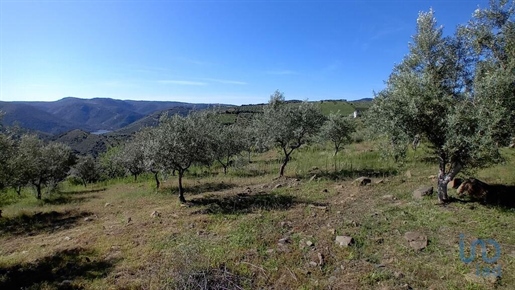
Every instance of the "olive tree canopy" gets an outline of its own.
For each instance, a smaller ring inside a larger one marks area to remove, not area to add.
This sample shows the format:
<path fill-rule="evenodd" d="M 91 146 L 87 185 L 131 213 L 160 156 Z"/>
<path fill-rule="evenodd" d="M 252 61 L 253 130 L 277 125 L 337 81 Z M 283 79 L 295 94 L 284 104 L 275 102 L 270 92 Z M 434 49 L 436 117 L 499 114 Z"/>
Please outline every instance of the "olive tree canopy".
<path fill-rule="evenodd" d="M 174 170 L 178 172 L 179 192 L 179 198 L 181 202 L 185 202 L 182 180 L 185 172 L 194 164 L 210 164 L 213 159 L 213 143 L 214 145 L 213 134 L 215 131 L 215 126 L 213 120 L 209 118 L 209 113 L 205 112 L 195 112 L 185 117 L 175 115 L 171 117 L 164 117 L 161 121 L 160 125 L 156 129 L 156 133 L 159 137 L 159 142 L 158 157 L 164 168 Z"/>
<path fill-rule="evenodd" d="M 281 164 L 279 176 L 284 176 L 284 171 L 287 164 L 293 151 L 305 144 L 317 134 L 325 119 L 319 108 L 315 104 L 306 102 L 294 103 L 286 103 L 283 93 L 276 91 L 271 97 L 269 103 L 265 107 L 259 123 L 260 132 L 260 136 L 264 143 L 279 147 L 284 155 L 283 163 Z"/>
<path fill-rule="evenodd" d="M 447 185 L 462 169 L 481 167 L 500 160 L 495 140 L 494 133 L 485 114 L 485 108 L 478 103 L 473 89 L 473 62 L 465 39 L 461 37 L 444 37 L 432 11 L 420 13 L 417 22 L 417 29 L 409 48 L 409 53 L 400 64 L 396 65 L 386 84 L 387 88 L 377 94 L 373 105 L 368 112 L 368 120 L 379 133 L 385 135 L 393 143 L 400 144 L 409 142 L 409 139 L 418 134 L 427 140 L 433 153 L 439 159 L 438 188 L 438 197 L 441 202 L 448 200 Z"/>

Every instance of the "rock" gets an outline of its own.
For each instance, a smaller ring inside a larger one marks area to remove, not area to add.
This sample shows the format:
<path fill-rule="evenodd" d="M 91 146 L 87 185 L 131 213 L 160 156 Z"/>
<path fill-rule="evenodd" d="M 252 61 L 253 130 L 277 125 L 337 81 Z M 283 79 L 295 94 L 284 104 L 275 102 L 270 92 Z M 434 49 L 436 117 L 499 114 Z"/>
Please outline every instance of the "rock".
<path fill-rule="evenodd" d="M 110 203 L 105 203 L 104 207 L 112 206 L 112 204 Z"/>
<path fill-rule="evenodd" d="M 427 247 L 427 236 L 424 235 L 418 232 L 406 232 L 404 236 L 404 238 L 408 241 L 410 246 L 415 250 L 421 250 Z"/>
<path fill-rule="evenodd" d="M 283 245 L 290 243 L 291 241 L 289 237 L 285 237 L 280 239 L 279 238 L 278 244 Z"/>
<path fill-rule="evenodd" d="M 63 280 L 60 284 L 61 287 L 71 287 L 73 282 L 74 281 L 68 280 Z"/>
<path fill-rule="evenodd" d="M 318 264 L 319 266 L 323 266 L 325 263 L 323 254 L 319 253 L 317 253 L 318 260 Z"/>
<path fill-rule="evenodd" d="M 322 206 L 310 204 L 309 203 L 308 207 L 313 208 L 319 209 L 321 210 L 325 210 L 325 211 L 327 210 L 327 206 Z"/>
<path fill-rule="evenodd" d="M 381 180 L 378 180 L 374 183 L 377 184 L 382 184 L 386 181 L 383 179 L 379 179 Z"/>
<path fill-rule="evenodd" d="M 462 183 L 463 182 L 462 179 L 458 178 L 455 178 L 449 182 L 447 186 L 449 188 L 457 189 Z"/>
<path fill-rule="evenodd" d="M 306 240 L 306 244 L 309 248 L 310 247 L 314 246 L 314 243 L 312 241 L 308 240 L 307 242 Z"/>
<path fill-rule="evenodd" d="M 357 186 L 363 186 L 367 185 L 371 183 L 371 179 L 367 177 L 360 177 L 358 178 L 351 183 Z"/>
<path fill-rule="evenodd" d="M 412 178 L 412 175 L 410 170 L 407 170 L 405 174 L 406 177 L 408 178 Z"/>
<path fill-rule="evenodd" d="M 309 264 L 310 266 L 314 267 L 318 266 L 317 262 L 313 261 L 310 261 Z"/>
<path fill-rule="evenodd" d="M 413 198 L 416 199 L 421 199 L 425 196 L 428 196 L 433 194 L 433 187 L 431 186 L 422 186 L 414 191 L 413 194 Z"/>
<path fill-rule="evenodd" d="M 393 200 L 394 198 L 394 196 L 392 195 L 386 195 L 382 196 L 382 199 L 389 200 Z"/>
<path fill-rule="evenodd" d="M 394 276 L 396 279 L 400 279 L 404 278 L 405 275 L 401 272 L 396 271 L 395 273 L 394 271 Z"/>
<path fill-rule="evenodd" d="M 435 175 L 431 175 L 427 177 L 429 178 L 427 179 L 436 180 L 437 178 L 437 176 Z"/>
<path fill-rule="evenodd" d="M 274 189 L 277 189 L 283 187 L 283 185 L 282 184 L 278 184 L 274 186 Z"/>
<path fill-rule="evenodd" d="M 89 221 L 93 221 L 93 218 L 91 217 L 88 217 L 84 218 L 84 221 L 88 222 Z"/>
<path fill-rule="evenodd" d="M 161 213 L 157 211 L 153 211 L 150 216 L 152 217 L 150 218 L 156 218 L 161 216 Z"/>
<path fill-rule="evenodd" d="M 279 223 L 280 227 L 285 228 L 290 228 L 292 227 L 292 223 L 289 221 L 283 221 Z"/>
<path fill-rule="evenodd" d="M 70 241 L 72 239 L 68 236 L 67 236 L 63 239 L 66 241 Z"/>
<path fill-rule="evenodd" d="M 459 196 L 467 195 L 475 199 L 485 199 L 488 193 L 489 185 L 477 179 L 473 178 L 469 178 L 468 180 L 463 181 L 463 183 L 458 187 L 457 192 Z"/>
<path fill-rule="evenodd" d="M 315 180 L 317 176 L 315 173 L 309 180 L 309 182 L 311 182 Z"/>
<path fill-rule="evenodd" d="M 343 247 L 347 247 L 353 244 L 354 243 L 354 239 L 352 237 L 348 236 L 338 236 L 335 238 L 335 242 L 339 245 Z"/>
<path fill-rule="evenodd" d="M 336 233 L 336 230 L 334 228 L 330 228 L 329 230 L 328 228 L 328 232 L 333 235 L 337 234 Z"/>

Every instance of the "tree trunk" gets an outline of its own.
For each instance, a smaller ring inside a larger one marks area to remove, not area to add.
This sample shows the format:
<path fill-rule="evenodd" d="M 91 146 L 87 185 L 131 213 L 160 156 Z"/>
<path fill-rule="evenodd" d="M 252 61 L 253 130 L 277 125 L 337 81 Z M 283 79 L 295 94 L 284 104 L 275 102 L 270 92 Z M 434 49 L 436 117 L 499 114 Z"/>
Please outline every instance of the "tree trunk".
<path fill-rule="evenodd" d="M 18 185 L 16 188 L 16 193 L 17 191 L 18 196 L 21 196 L 21 192 L 22 186 Z"/>
<path fill-rule="evenodd" d="M 185 203 L 186 201 L 184 197 L 184 189 L 182 184 L 182 180 L 184 172 L 183 170 L 179 170 L 178 172 L 179 190 L 179 198 L 181 203 Z"/>
<path fill-rule="evenodd" d="M 224 173 L 225 176 L 227 173 L 227 167 L 229 166 L 222 164 Z"/>
<path fill-rule="evenodd" d="M 156 182 L 156 188 L 159 189 L 160 187 L 160 182 L 158 176 L 158 171 L 154 172 L 152 173 L 154 173 L 154 177 Z"/>
<path fill-rule="evenodd" d="M 136 182 L 137 181 L 137 177 L 138 175 L 137 174 L 133 174 L 134 176 L 134 181 Z"/>
<path fill-rule="evenodd" d="M 438 178 L 438 198 L 439 202 L 447 202 L 448 200 L 447 188 L 448 184 L 460 171 L 462 167 L 459 163 L 454 162 L 451 166 L 451 167 L 447 173 L 446 173 L 445 169 L 445 165 L 447 165 L 443 162 L 440 162 Z"/>
<path fill-rule="evenodd" d="M 37 183 L 39 184 L 35 184 L 36 189 L 37 193 L 37 199 L 40 200 L 41 200 L 42 196 L 41 191 L 41 183 Z"/>
<path fill-rule="evenodd" d="M 280 172 L 279 176 L 281 177 L 285 176 L 284 175 L 285 168 L 289 160 L 289 158 L 290 154 L 285 154 L 285 158 L 280 168 Z"/>

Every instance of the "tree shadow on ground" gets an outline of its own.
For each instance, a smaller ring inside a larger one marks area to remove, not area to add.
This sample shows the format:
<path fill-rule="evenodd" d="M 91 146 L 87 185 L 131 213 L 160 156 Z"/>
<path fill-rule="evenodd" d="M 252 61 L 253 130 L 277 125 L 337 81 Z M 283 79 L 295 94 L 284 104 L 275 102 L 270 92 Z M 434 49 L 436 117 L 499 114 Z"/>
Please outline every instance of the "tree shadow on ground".
<path fill-rule="evenodd" d="M 489 186 L 488 193 L 486 198 L 484 202 L 485 204 L 501 208 L 511 209 L 515 209 L 515 185 L 508 185 L 494 184 Z"/>
<path fill-rule="evenodd" d="M 233 172 L 229 172 L 230 175 L 242 178 L 248 178 L 262 176 L 268 174 L 269 172 L 265 170 L 251 169 L 249 170 L 236 170 Z"/>
<path fill-rule="evenodd" d="M 355 178 L 363 176 L 377 178 L 382 178 L 397 175 L 398 171 L 395 169 L 369 169 L 366 168 L 362 169 L 353 170 L 349 169 L 344 169 L 337 171 L 322 171 L 318 170 L 314 171 L 310 171 L 309 173 L 302 176 L 298 176 L 299 178 L 308 179 L 315 175 L 318 177 L 327 179 L 332 180 L 337 180 L 349 178 Z"/>
<path fill-rule="evenodd" d="M 0 235 L 4 235 L 6 234 L 18 236 L 23 235 L 27 235 L 31 236 L 46 232 L 50 233 L 67 229 L 74 227 L 82 218 L 93 215 L 91 212 L 81 212 L 74 210 L 72 211 L 58 212 L 54 211 L 42 213 L 40 212 L 32 214 L 28 214 L 24 213 L 15 217 L 9 218 L 4 217 L 0 219 Z"/>
<path fill-rule="evenodd" d="M 201 183 L 194 185 L 190 185 L 184 186 L 185 193 L 189 194 L 190 195 L 196 195 L 208 192 L 215 192 L 229 189 L 237 187 L 238 186 L 236 184 L 228 183 L 223 182 L 213 182 Z M 172 186 L 167 189 L 173 193 L 177 193 L 178 191 L 178 187 L 176 186 Z"/>
<path fill-rule="evenodd" d="M 103 260 L 95 260 L 95 252 L 81 248 L 75 248 L 57 252 L 34 262 L 15 265 L 7 267 L 0 267 L 0 289 L 39 289 L 43 288 L 56 289 L 83 289 L 84 287 L 74 281 L 79 278 L 89 280 L 105 277 L 113 268 L 116 261 L 111 260 L 107 261 Z"/>
<path fill-rule="evenodd" d="M 92 191 L 76 192 L 61 192 L 57 194 L 55 194 L 47 198 L 44 198 L 43 201 L 45 204 L 56 205 L 82 203 L 95 198 L 98 198 L 98 195 L 89 195 L 85 196 L 82 194 L 86 193 L 90 193 L 104 191 L 102 190 L 90 190 Z"/>
<path fill-rule="evenodd" d="M 291 195 L 267 193 L 262 193 L 249 195 L 241 192 L 240 194 L 222 197 L 212 195 L 190 200 L 190 204 L 197 206 L 205 206 L 206 208 L 193 212 L 199 214 L 246 214 L 262 210 L 285 210 L 290 208 L 297 204 L 309 203 L 296 197 Z M 315 205 L 319 206 L 322 204 L 317 204 Z"/>

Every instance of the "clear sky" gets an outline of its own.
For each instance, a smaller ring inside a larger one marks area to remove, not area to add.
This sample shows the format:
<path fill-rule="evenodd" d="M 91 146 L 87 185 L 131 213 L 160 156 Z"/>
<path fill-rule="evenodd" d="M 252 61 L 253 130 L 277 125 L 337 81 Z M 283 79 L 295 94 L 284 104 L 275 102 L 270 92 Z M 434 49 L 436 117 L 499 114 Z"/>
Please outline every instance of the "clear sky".
<path fill-rule="evenodd" d="M 242 104 L 266 102 L 276 89 L 284 92 L 286 99 L 320 100 L 325 99 L 355 99 L 373 97 L 373 91 L 381 90 L 395 63 L 399 63 L 408 50 L 408 45 L 415 30 L 418 13 L 433 8 L 439 24 L 443 25 L 445 34 L 453 34 L 458 23 L 467 23 L 476 7 L 487 7 L 488 0 L 441 0 L 427 1 L 407 0 L 276 1 L 272 0 L 248 1 L 151 1 L 102 1 L 58 0 L 51 1 L 29 0 L 0 0 L 0 101 L 53 101 L 69 96 L 83 98 L 106 97 L 119 99 L 154 100 Z"/>

